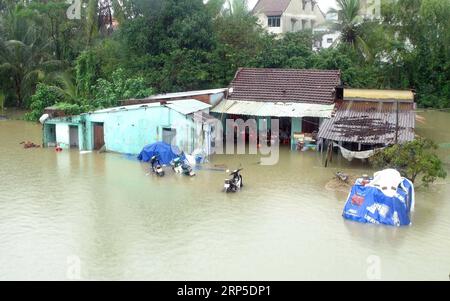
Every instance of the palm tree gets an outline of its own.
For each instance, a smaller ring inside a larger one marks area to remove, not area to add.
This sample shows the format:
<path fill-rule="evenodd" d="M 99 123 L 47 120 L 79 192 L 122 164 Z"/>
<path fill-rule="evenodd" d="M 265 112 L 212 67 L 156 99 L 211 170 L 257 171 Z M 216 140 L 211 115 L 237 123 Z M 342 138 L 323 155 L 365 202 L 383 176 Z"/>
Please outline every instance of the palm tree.
<path fill-rule="evenodd" d="M 44 41 L 41 33 L 30 23 L 28 19 L 21 14 L 22 7 L 17 6 L 5 12 L 1 21 L 2 35 L 0 38 L 0 73 L 8 75 L 4 77 L 10 79 L 13 87 L 16 98 L 16 107 L 23 107 L 24 101 L 33 93 L 37 82 L 43 79 L 46 72 L 59 68 L 62 64 L 60 61 L 52 59 L 50 48 L 52 42 Z"/>
<path fill-rule="evenodd" d="M 340 38 L 340 42 L 347 44 L 356 49 L 360 51 L 366 59 L 370 59 L 371 55 L 369 48 L 366 43 L 362 37 L 362 26 L 364 22 L 363 17 L 359 14 L 361 6 L 360 0 L 336 0 L 338 9 L 330 9 L 328 13 L 336 14 L 338 18 L 334 23 L 333 28 L 341 33 Z"/>
<path fill-rule="evenodd" d="M 248 9 L 248 5 L 247 0 L 209 0 L 206 4 L 210 11 L 215 15 L 223 17 L 244 17 L 250 14 Z"/>
<path fill-rule="evenodd" d="M 240 17 L 245 16 L 249 14 L 247 2 L 247 0 L 227 0 L 227 5 L 228 9 L 227 12 L 228 14 L 233 16 Z"/>

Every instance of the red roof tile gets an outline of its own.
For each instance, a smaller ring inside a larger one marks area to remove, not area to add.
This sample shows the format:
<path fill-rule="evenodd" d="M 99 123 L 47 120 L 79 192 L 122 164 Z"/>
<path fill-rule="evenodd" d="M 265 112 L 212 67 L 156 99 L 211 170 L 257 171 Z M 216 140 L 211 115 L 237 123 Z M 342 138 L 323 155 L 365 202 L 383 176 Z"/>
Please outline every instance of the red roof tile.
<path fill-rule="evenodd" d="M 259 0 L 253 9 L 253 13 L 263 13 L 269 16 L 272 15 L 282 15 L 289 5 L 291 1 L 292 0 Z"/>
<path fill-rule="evenodd" d="M 254 68 L 243 68 L 238 70 L 235 77 L 231 83 L 231 87 L 229 99 L 236 100 L 290 102 L 321 103 L 328 104 L 334 102 L 334 89 L 341 83 L 339 70 L 276 69 Z"/>

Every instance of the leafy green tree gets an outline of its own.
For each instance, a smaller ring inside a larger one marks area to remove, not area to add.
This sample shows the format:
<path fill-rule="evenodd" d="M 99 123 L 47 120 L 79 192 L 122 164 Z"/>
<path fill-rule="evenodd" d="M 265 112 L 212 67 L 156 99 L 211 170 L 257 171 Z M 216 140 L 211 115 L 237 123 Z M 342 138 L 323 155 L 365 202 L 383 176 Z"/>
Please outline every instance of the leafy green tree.
<path fill-rule="evenodd" d="M 269 35 L 265 36 L 263 49 L 260 52 L 254 59 L 254 64 L 256 67 L 273 68 L 295 68 L 300 69 L 309 68 L 311 64 L 313 52 L 312 49 L 313 37 L 311 31 L 304 31 L 293 33 L 286 33 L 283 38 L 277 39 L 273 36 Z"/>
<path fill-rule="evenodd" d="M 21 107 L 28 104 L 26 102 L 34 92 L 36 83 L 43 80 L 46 73 L 62 67 L 62 63 L 54 59 L 52 55 L 49 51 L 49 44 L 45 42 L 43 34 L 29 19 L 30 15 L 30 11 L 22 6 L 18 5 L 13 8 L 9 9 L 6 13 L 9 26 L 3 26 L 4 36 L 0 38 L 0 74 L 6 74 L 11 84 L 16 101 L 16 106 Z M 7 21 L 3 20 L 2 23 Z"/>
<path fill-rule="evenodd" d="M 418 101 L 421 106 L 442 108 L 450 106 L 450 5 L 450 1 L 430 0 L 399 0 L 397 1 L 384 1 L 382 7 L 383 23 L 384 27 L 392 31 L 391 40 L 401 46 L 391 52 L 397 56 L 397 64 L 383 68 L 382 73 L 390 79 L 392 74 L 396 75 L 396 84 L 400 87 L 408 86 L 417 89 Z"/>
<path fill-rule="evenodd" d="M 54 87 L 43 84 L 38 84 L 37 86 L 36 93 L 31 97 L 30 112 L 26 114 L 25 119 L 32 121 L 37 121 L 42 115 L 45 108 L 53 105 L 59 102 L 64 102 L 65 98 L 61 91 Z"/>
<path fill-rule="evenodd" d="M 134 73 L 142 74 L 150 85 L 159 91 L 164 92 L 188 89 L 198 89 L 211 85 L 211 77 L 209 73 L 211 53 L 216 46 L 213 31 L 213 22 L 206 5 L 200 0 L 169 0 L 165 1 L 151 1 L 147 4 L 155 9 L 142 9 L 142 14 L 135 18 L 126 20 L 121 26 L 119 35 L 124 46 L 124 52 L 128 60 L 126 68 Z"/>
<path fill-rule="evenodd" d="M 396 169 L 404 176 L 414 182 L 421 175 L 421 181 L 426 187 L 429 183 L 433 183 L 438 178 L 445 178 L 447 174 L 443 167 L 443 163 L 435 153 L 437 145 L 429 139 L 419 138 L 413 141 L 403 144 L 398 144 L 384 149 L 376 153 L 370 160 L 373 165 L 377 168 L 392 168 Z"/>
<path fill-rule="evenodd" d="M 139 77 L 130 78 L 123 69 L 117 69 L 112 75 L 112 80 L 110 81 L 103 79 L 98 79 L 96 84 L 93 90 L 94 92 L 92 100 L 88 101 L 91 107 L 95 107 L 93 108 L 116 106 L 119 100 L 122 100 L 134 98 L 142 98 L 147 97 L 153 94 L 153 90 L 147 86 L 143 78 Z"/>
<path fill-rule="evenodd" d="M 265 44 L 264 32 L 257 22 L 257 18 L 248 11 L 246 1 L 241 0 L 232 2 L 227 4 L 226 1 L 223 0 L 219 1 L 208 1 L 209 9 L 209 13 L 213 20 L 213 33 L 215 40 L 215 46 L 208 59 L 212 64 L 208 64 L 208 70 L 214 86 L 226 86 L 234 76 L 236 71 L 240 67 L 252 66 L 255 57 L 259 56 Z"/>
<path fill-rule="evenodd" d="M 362 35 L 362 29 L 364 22 L 363 17 L 359 14 L 361 7 L 360 0 L 336 0 L 337 5 L 337 9 L 332 8 L 329 12 L 337 14 L 338 18 L 337 22 L 334 22 L 334 28 L 340 32 L 340 42 L 348 44 L 357 49 L 363 54 L 366 59 L 370 60 L 372 55 L 368 46 Z"/>
<path fill-rule="evenodd" d="M 4 72 L 9 74 L 13 85 L 16 98 L 16 106 L 21 108 L 29 96 L 33 94 L 35 85 L 38 81 L 43 79 L 46 71 L 56 68 L 59 62 L 49 59 L 44 50 L 35 44 L 25 44 L 24 42 L 15 40 L 4 41 L 0 40 L 0 58 L 2 62 L 0 66 L 0 72 Z"/>

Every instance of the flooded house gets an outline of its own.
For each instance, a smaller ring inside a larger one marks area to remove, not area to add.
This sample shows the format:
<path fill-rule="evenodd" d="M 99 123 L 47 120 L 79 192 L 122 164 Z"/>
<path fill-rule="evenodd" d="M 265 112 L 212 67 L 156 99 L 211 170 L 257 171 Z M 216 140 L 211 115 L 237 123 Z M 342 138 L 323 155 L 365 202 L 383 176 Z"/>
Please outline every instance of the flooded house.
<path fill-rule="evenodd" d="M 322 145 L 326 145 L 329 156 L 332 154 L 332 149 L 339 149 L 341 153 L 345 158 L 350 160 L 354 158 L 361 159 L 366 159 L 373 155 L 375 150 L 394 144 L 408 142 L 414 140 L 415 136 L 415 94 L 411 91 L 363 89 L 352 89 L 346 88 L 344 91 L 344 100 L 338 101 L 331 117 L 323 122 L 318 133 L 318 137 Z"/>
<path fill-rule="evenodd" d="M 54 108 L 47 108 L 43 117 L 43 146 L 59 146 L 63 148 L 75 148 L 81 150 L 98 150 L 102 149 L 113 152 L 132 154 L 138 154 L 145 145 L 159 141 L 163 141 L 172 144 L 189 153 L 208 144 L 209 130 L 201 116 L 209 113 L 210 104 L 194 99 L 181 99 L 177 100 L 162 100 L 139 104 L 121 106 L 94 111 L 75 116 L 67 116 Z M 196 118 L 197 114 L 201 118 Z"/>
<path fill-rule="evenodd" d="M 343 99 L 343 89 L 341 81 L 341 74 L 339 70 L 318 70 L 284 69 L 248 68 L 240 68 L 235 75 L 230 85 L 227 97 L 210 110 L 213 114 L 223 121 L 227 119 L 241 120 L 256 119 L 258 126 L 262 119 L 266 121 L 268 132 L 270 132 L 271 118 L 279 119 L 280 133 L 280 144 L 290 145 L 292 149 L 296 149 L 315 145 L 318 131 L 324 120 L 331 117 L 336 101 Z"/>

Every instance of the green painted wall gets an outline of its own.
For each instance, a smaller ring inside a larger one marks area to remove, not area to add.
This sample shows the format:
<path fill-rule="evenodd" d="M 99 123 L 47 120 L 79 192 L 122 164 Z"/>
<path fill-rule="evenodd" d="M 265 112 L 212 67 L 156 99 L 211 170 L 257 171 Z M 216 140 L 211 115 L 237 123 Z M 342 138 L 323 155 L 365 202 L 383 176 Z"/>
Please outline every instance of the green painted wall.
<path fill-rule="evenodd" d="M 291 149 L 295 149 L 296 148 L 296 144 L 294 138 L 294 132 L 301 132 L 302 130 L 302 118 L 298 117 L 299 118 L 295 117 L 291 118 Z"/>

